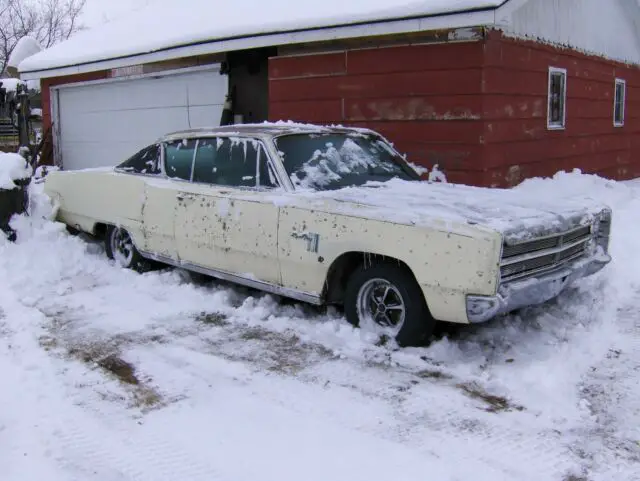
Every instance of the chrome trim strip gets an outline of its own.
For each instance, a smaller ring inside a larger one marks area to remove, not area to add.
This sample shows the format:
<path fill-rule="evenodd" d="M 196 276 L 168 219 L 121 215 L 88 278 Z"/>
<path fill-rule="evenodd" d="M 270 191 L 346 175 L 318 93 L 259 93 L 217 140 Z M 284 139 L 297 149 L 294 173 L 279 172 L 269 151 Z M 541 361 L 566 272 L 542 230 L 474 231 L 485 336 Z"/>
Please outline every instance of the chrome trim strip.
<path fill-rule="evenodd" d="M 556 270 L 560 270 L 565 268 L 567 264 L 571 262 L 581 258 L 585 256 L 585 252 L 579 252 L 568 258 L 563 260 L 564 261 L 554 263 L 537 269 L 515 274 L 501 278 L 501 285 L 508 285 L 508 283 L 525 277 L 534 277 L 537 275 L 544 273 L 548 273 L 552 274 Z"/>
<path fill-rule="evenodd" d="M 583 224 L 571 230 L 567 231 L 559 232 L 540 237 L 536 237 L 532 239 L 529 239 L 517 242 L 507 243 L 508 247 L 523 245 L 529 243 L 533 243 L 553 238 L 557 238 L 564 237 L 570 235 L 587 227 L 590 227 L 591 233 L 592 235 L 592 225 L 588 224 Z"/>
<path fill-rule="evenodd" d="M 177 268 L 181 268 L 192 271 L 218 279 L 272 294 L 293 299 L 318 306 L 323 304 L 323 300 L 320 296 L 258 280 L 248 278 L 224 271 L 211 269 L 187 262 L 176 261 L 168 257 L 139 250 L 140 254 L 145 258 L 166 264 Z"/>
<path fill-rule="evenodd" d="M 519 256 L 510 257 L 500 263 L 500 266 L 503 267 L 522 262 L 542 257 L 549 255 L 558 254 L 568 250 L 581 244 L 586 244 L 591 240 L 591 236 L 579 240 L 568 244 L 564 244 L 559 247 L 536 251 L 531 253 L 523 254 Z"/>

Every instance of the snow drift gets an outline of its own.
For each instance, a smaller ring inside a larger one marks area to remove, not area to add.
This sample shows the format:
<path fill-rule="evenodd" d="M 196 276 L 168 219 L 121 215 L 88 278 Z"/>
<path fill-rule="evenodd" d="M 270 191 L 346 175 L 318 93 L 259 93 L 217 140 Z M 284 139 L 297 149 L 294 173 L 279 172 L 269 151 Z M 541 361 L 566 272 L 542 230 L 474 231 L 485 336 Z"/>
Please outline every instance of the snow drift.
<path fill-rule="evenodd" d="M 361 331 L 351 328 L 338 313 L 278 302 L 274 297 L 213 282 L 195 283 L 178 271 L 169 269 L 141 275 L 119 269 L 105 258 L 99 246 L 68 235 L 63 227 L 47 219 L 53 214 L 49 202 L 32 187 L 32 217 L 16 217 L 17 242 L 0 244 L 0 369 L 6 388 L 0 389 L 0 461 L 6 481 L 43 478 L 53 481 L 85 480 L 253 479 L 310 481 L 331 479 L 378 480 L 398 477 L 404 480 L 512 480 L 529 481 L 575 479 L 637 481 L 640 456 L 640 332 L 637 313 L 640 302 L 640 258 L 636 251 L 640 197 L 640 182 L 620 183 L 574 172 L 549 179 L 531 179 L 513 190 L 513 196 L 588 197 L 613 207 L 611 265 L 554 301 L 480 326 L 464 327 L 424 348 L 396 350 L 389 346 L 376 346 Z"/>

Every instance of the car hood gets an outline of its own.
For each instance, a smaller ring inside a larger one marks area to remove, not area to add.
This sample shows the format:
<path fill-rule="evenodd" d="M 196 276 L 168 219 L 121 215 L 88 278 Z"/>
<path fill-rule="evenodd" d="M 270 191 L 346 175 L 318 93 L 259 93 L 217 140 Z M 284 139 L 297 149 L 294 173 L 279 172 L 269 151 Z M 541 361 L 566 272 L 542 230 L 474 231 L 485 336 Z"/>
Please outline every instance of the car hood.
<path fill-rule="evenodd" d="M 436 226 L 454 230 L 456 226 L 476 226 L 500 233 L 510 243 L 566 231 L 592 222 L 607 206 L 590 198 L 563 197 L 561 193 L 551 192 L 526 192 L 520 189 L 499 189 L 421 181 L 404 181 L 395 179 L 384 183 L 370 183 L 362 187 L 354 187 L 331 191 L 298 193 L 316 208 L 324 206 L 324 210 L 345 214 L 404 224 Z"/>

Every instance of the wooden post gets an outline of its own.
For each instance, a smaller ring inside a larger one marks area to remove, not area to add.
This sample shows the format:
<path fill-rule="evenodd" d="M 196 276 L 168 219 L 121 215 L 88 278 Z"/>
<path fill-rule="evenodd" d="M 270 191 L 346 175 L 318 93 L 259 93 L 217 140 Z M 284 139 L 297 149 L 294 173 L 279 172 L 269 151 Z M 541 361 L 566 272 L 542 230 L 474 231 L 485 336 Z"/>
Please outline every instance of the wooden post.
<path fill-rule="evenodd" d="M 29 148 L 29 152 L 31 150 L 30 143 L 31 145 L 29 134 L 29 125 L 30 111 L 28 91 L 25 85 L 19 83 L 17 87 L 17 96 L 20 108 L 18 114 L 19 140 L 19 146 Z"/>

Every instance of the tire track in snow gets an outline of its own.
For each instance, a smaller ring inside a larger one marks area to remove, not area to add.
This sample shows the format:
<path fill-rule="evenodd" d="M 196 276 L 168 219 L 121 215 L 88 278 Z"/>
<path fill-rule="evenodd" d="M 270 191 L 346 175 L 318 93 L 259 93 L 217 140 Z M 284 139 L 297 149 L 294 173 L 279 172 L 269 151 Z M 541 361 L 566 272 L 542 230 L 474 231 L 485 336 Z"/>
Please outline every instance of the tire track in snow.
<path fill-rule="evenodd" d="M 39 310 L 25 305 L 8 290 L 0 290 L 0 303 L 6 311 L 6 321 L 12 331 L 9 337 L 0 338 L 0 359 L 4 384 L 10 388 L 0 390 L 0 415 L 11 413 L 12 419 L 2 420 L 0 459 L 5 479 L 46 479 L 50 481 L 62 481 L 95 479 L 112 481 L 116 479 L 148 481 L 187 479 L 196 481 L 218 479 L 216 471 L 206 459 L 197 459 L 165 435 L 159 436 L 148 430 L 141 430 L 137 420 L 119 407 L 104 403 L 99 396 L 77 388 L 78 384 L 97 383 L 102 376 L 85 370 L 79 365 L 47 355 L 38 343 L 49 320 Z"/>
<path fill-rule="evenodd" d="M 551 480 L 574 466 L 559 434 L 552 432 L 539 432 L 532 424 L 530 413 L 513 413 L 508 417 L 482 411 L 487 406 L 482 401 L 466 397 L 447 376 L 438 381 L 417 375 L 418 371 L 345 359 L 311 357 L 312 361 L 305 359 L 305 367 L 294 373 L 276 370 L 270 377 L 275 385 L 282 379 L 292 378 L 313 387 L 318 393 L 318 402 L 331 391 L 342 392 L 349 391 L 357 404 L 382 403 L 390 415 L 382 421 L 359 424 L 334 412 L 318 414 L 340 420 L 350 427 L 378 437 L 421 449 L 426 454 L 436 454 L 444 445 L 465 445 L 465 452 L 457 455 L 468 464 L 480 460 L 504 472 L 511 472 L 523 479 L 520 466 L 533 463 L 546 468 L 537 471 L 533 480 L 546 473 Z M 205 360 L 207 353 L 215 357 L 209 363 L 221 357 L 234 361 L 243 367 L 244 376 L 264 373 L 276 345 L 264 342 L 249 349 L 236 325 L 236 330 L 215 327 L 218 339 L 212 352 L 209 337 L 180 338 L 176 344 Z M 199 368 L 186 361 L 190 356 L 184 353 L 169 356 L 165 349 L 160 346 L 153 349 L 154 355 L 169 363 L 183 376 L 196 376 L 188 381 L 178 382 L 175 392 L 188 392 L 198 383 L 207 379 L 206 374 L 196 374 Z M 261 396 L 287 405 L 286 389 L 262 390 Z M 308 346 L 312 355 L 316 353 L 313 346 Z M 288 347 L 286 339 L 278 342 Z M 266 363 L 261 360 L 261 355 L 267 358 Z M 508 459 L 502 455 L 509 451 Z M 523 416 L 529 425 L 521 421 Z"/>
<path fill-rule="evenodd" d="M 343 359 L 327 363 L 334 355 L 310 344 L 292 346 L 291 337 L 295 334 L 269 331 L 266 324 L 261 330 L 241 325 L 214 326 L 208 333 L 206 329 L 187 329 L 183 321 L 169 327 L 169 332 L 181 332 L 183 336 L 175 338 L 173 344 L 180 344 L 198 353 L 227 359 L 254 366 L 253 370 L 259 372 L 272 368 L 274 358 L 286 366 L 297 365 L 294 373 L 279 372 L 295 376 L 302 382 L 313 384 L 319 387 L 327 384 L 353 390 L 356 394 L 381 399 L 393 408 L 395 420 L 374 429 L 366 427 L 360 428 L 377 436 L 410 445 L 418 445 L 426 452 L 435 452 L 448 443 L 458 443 L 466 446 L 466 454 L 462 456 L 469 462 L 478 459 L 503 470 L 516 472 L 522 464 L 531 463 L 534 457 L 537 464 L 548 467 L 550 477 L 566 470 L 568 464 L 562 454 L 562 444 L 546 433 L 540 434 L 533 430 L 523 435 L 522 427 L 514 429 L 507 420 L 503 422 L 499 416 L 479 411 L 487 405 L 480 400 L 467 398 L 445 374 L 443 380 L 436 381 L 419 376 L 419 372 L 385 363 L 384 350 L 371 348 L 370 360 Z M 178 363 L 182 363 L 181 376 L 193 376 L 201 382 L 206 380 L 206 375 L 184 361 L 173 359 Z M 172 391 L 177 396 L 191 390 L 183 384 L 181 389 Z M 506 451 L 512 454 L 507 460 L 500 454 Z M 163 352 L 163 345 L 155 348 L 158 353 Z M 284 402 L 276 394 L 273 401 Z M 427 363 L 428 370 L 434 368 Z M 77 319 L 82 316 L 70 315 Z M 153 322 L 147 324 L 152 329 Z"/>
<path fill-rule="evenodd" d="M 8 450 L 9 459 L 20 459 L 23 451 L 28 459 L 35 447 L 41 445 L 36 463 L 45 461 L 60 473 L 60 479 L 118 479 L 148 481 L 187 479 L 195 481 L 217 479 L 216 469 L 205 459 L 196 457 L 164 432 L 160 436 L 147 429 L 140 429 L 140 425 L 133 415 L 115 405 L 111 406 L 98 397 L 77 392 L 76 384 L 82 382 L 92 382 L 91 377 L 102 377 L 96 373 L 87 375 L 80 366 L 56 359 L 38 355 L 37 339 L 31 337 L 28 342 L 16 342 L 13 347 L 19 364 L 28 364 L 13 370 L 19 379 L 16 383 L 24 394 L 18 401 L 30 407 L 37 419 L 37 430 L 30 425 L 19 424 L 5 434 L 15 440 Z M 22 318 L 34 317 L 34 313 L 23 311 Z M 28 479 L 52 479 L 48 475 Z M 19 462 L 16 473 L 26 468 Z M 30 400 L 35 395 L 38 399 Z"/>
<path fill-rule="evenodd" d="M 606 356 L 592 366 L 590 373 L 581 385 L 581 393 L 591 416 L 587 419 L 579 440 L 574 446 L 575 453 L 584 459 L 582 473 L 591 481 L 605 481 L 611 478 L 611 470 L 615 469 L 617 478 L 632 481 L 640 481 L 640 319 L 637 307 L 640 303 L 640 292 L 629 301 L 626 307 L 619 307 L 616 311 L 616 322 L 614 327 L 619 330 L 618 343 L 609 347 Z"/>
<path fill-rule="evenodd" d="M 416 374 L 424 368 L 423 354 L 446 360 L 437 347 L 399 353 L 372 346 L 348 346 L 337 333 L 326 328 L 332 322 L 321 316 L 316 319 L 291 319 L 304 311 L 295 308 L 275 306 L 266 295 L 249 302 L 236 302 L 243 291 L 178 284 L 169 272 L 143 276 L 115 269 L 106 262 L 94 256 L 76 253 L 67 259 L 50 260 L 60 272 L 49 272 L 49 279 L 36 279 L 29 304 L 41 308 L 55 308 L 71 317 L 71 335 L 83 338 L 102 335 L 111 336 L 134 334 L 181 333 L 169 346 L 153 346 L 151 361 L 139 363 L 137 346 L 129 346 L 122 354 L 155 378 L 162 393 L 188 392 L 201 401 L 210 372 L 201 364 L 220 357 L 231 360 L 259 375 L 273 368 L 282 375 L 309 386 L 321 397 L 349 391 L 350 406 L 373 403 L 382 407 L 388 414 L 380 424 L 372 414 L 358 424 L 345 414 L 310 406 L 304 408 L 320 416 L 338 417 L 349 428 L 407 445 L 424 453 L 445 456 L 442 446 L 465 446 L 463 457 L 469 464 L 494 467 L 497 472 L 514 473 L 523 480 L 523 466 L 537 465 L 531 479 L 558 477 L 574 465 L 574 460 L 566 454 L 565 442 L 549 428 L 549 422 L 539 423 L 533 411 L 494 414 L 482 411 L 483 401 L 469 398 L 455 384 L 473 382 L 491 387 L 491 376 L 501 375 L 496 367 L 505 349 L 499 338 L 497 352 L 459 357 L 443 373 L 453 375 L 453 379 L 422 379 Z M 112 467 L 132 479 L 146 479 L 135 467 L 154 462 L 154 455 L 139 453 L 135 456 L 120 452 L 121 437 L 135 439 L 126 406 L 91 397 L 75 383 L 101 383 L 98 372 L 91 376 L 77 365 L 60 378 L 68 380 L 66 396 L 80 402 L 90 430 L 75 426 L 61 430 L 66 450 L 79 459 L 89 455 L 91 459 L 105 447 L 86 438 L 104 431 L 110 456 L 108 462 L 95 465 L 106 474 Z M 194 342 L 205 331 L 191 328 L 189 316 L 201 311 L 222 312 L 233 317 L 228 327 L 216 330 L 204 344 Z M 282 392 L 274 391 L 262 383 L 260 395 L 295 412 L 303 409 Z M 305 340 L 311 339 L 332 354 L 325 356 L 320 349 L 309 353 L 309 347 L 292 346 L 282 335 L 288 328 Z M 202 355 L 202 363 L 193 364 L 175 357 L 162 360 L 178 344 Z M 182 364 L 174 373 L 194 382 L 191 387 L 168 377 L 153 364 L 164 365 L 171 362 Z M 469 343 L 482 352 L 484 335 L 471 335 Z M 257 325 L 271 335 L 263 339 L 247 336 Z M 164 453 L 172 444 L 150 444 L 148 449 Z M 103 387 L 117 398 L 118 386 L 107 385 Z M 113 426 L 97 422 L 103 418 L 117 420 Z M 171 305 L 177 300 L 190 309 L 184 310 Z M 465 342 L 450 342 L 460 352 Z M 334 352 L 346 352 L 345 358 L 334 359 Z M 254 315 L 258 321 L 242 320 L 243 315 Z M 239 377 L 250 386 L 255 380 L 250 377 Z M 198 467 L 192 474 L 196 477 L 207 467 Z M 189 406 L 193 399 L 186 399 L 180 406 Z M 480 358 L 485 367 L 473 366 Z M 188 439 L 182 439 L 179 446 L 189 445 Z M 139 438 L 146 440 L 150 427 Z M 12 285 L 16 289 L 29 278 Z M 84 305 L 92 306 L 90 310 L 78 310 Z M 68 466 L 82 466 L 83 462 L 74 462 Z M 65 369 L 66 364 L 60 361 L 59 370 Z M 434 370 L 434 365 L 427 363 L 426 369 Z M 155 419 L 154 412 L 143 419 Z M 178 461 L 185 454 L 179 449 Z M 174 460 L 165 469 L 171 471 Z M 418 385 L 411 383 L 418 376 Z M 270 316 L 269 322 L 260 322 Z"/>

